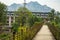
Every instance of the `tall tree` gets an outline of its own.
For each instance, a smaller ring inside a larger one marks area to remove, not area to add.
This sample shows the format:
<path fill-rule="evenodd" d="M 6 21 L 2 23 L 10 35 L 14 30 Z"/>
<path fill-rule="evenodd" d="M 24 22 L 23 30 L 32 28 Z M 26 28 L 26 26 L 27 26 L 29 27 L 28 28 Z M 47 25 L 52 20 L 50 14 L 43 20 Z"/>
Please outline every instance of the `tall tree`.
<path fill-rule="evenodd" d="M 54 20 L 55 10 L 53 8 L 49 14 L 49 19 L 50 21 Z"/>
<path fill-rule="evenodd" d="M 29 17 L 30 19 L 32 17 L 32 13 L 26 8 L 22 7 L 20 8 L 19 8 L 15 14 L 19 15 L 18 16 L 16 19 L 17 23 L 21 26 L 25 26 L 23 25 L 28 24 Z M 18 12 L 18 13 L 17 14 L 17 12 Z"/>
<path fill-rule="evenodd" d="M 30 19 L 32 15 L 31 13 L 27 8 L 21 7 L 15 12 L 14 16 L 15 15 L 16 16 L 15 19 L 15 24 L 14 22 L 12 28 L 13 32 L 13 36 L 14 38 L 12 39 L 15 39 L 15 35 L 19 27 L 25 26 L 27 24 L 28 26 L 29 22 L 28 24 L 29 17 Z"/>
<path fill-rule="evenodd" d="M 6 16 L 7 6 L 4 4 L 0 2 L 0 25 L 2 25 L 6 24 L 6 19 L 7 17 Z"/>

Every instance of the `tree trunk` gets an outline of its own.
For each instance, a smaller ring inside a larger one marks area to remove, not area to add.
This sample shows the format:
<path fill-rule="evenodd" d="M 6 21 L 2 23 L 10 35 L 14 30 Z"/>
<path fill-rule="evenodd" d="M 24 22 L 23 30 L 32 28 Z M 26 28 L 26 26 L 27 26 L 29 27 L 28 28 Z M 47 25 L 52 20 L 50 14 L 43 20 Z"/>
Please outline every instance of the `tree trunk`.
<path fill-rule="evenodd" d="M 15 36 L 16 32 L 13 32 L 13 40 L 15 40 Z"/>

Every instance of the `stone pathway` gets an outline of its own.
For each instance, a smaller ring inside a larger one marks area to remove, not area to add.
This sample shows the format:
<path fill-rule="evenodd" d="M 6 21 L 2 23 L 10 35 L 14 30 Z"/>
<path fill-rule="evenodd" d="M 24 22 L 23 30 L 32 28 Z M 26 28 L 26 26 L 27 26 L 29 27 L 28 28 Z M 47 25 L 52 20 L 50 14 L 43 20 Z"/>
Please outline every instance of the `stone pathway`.
<path fill-rule="evenodd" d="M 43 25 L 41 29 L 33 39 L 34 40 L 56 40 L 54 38 L 47 25 Z"/>

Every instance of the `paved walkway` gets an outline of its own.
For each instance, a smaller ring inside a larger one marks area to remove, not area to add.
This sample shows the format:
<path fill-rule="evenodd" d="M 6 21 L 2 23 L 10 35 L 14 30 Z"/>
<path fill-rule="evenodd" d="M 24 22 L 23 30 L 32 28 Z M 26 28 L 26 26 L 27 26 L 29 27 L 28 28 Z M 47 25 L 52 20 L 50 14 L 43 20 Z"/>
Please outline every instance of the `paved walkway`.
<path fill-rule="evenodd" d="M 47 25 L 43 25 L 43 26 L 40 31 L 39 31 L 35 37 L 35 38 L 32 39 L 34 40 L 55 40 L 52 34 L 48 28 L 48 26 Z"/>

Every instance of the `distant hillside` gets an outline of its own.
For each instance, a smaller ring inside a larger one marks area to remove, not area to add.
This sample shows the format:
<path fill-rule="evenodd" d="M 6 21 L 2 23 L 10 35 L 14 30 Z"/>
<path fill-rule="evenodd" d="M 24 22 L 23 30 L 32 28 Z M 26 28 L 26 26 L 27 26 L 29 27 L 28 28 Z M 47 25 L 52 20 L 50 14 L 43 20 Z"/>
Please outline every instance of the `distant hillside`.
<path fill-rule="evenodd" d="M 51 10 L 51 8 L 45 5 L 42 5 L 37 2 L 31 2 L 33 1 L 30 2 L 26 4 L 26 8 L 33 12 L 50 12 Z M 18 8 L 24 6 L 22 4 L 18 4 L 14 3 L 9 6 L 8 7 L 8 11 L 16 11 Z"/>

